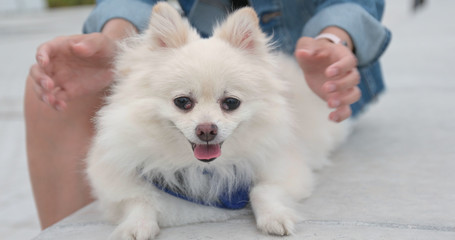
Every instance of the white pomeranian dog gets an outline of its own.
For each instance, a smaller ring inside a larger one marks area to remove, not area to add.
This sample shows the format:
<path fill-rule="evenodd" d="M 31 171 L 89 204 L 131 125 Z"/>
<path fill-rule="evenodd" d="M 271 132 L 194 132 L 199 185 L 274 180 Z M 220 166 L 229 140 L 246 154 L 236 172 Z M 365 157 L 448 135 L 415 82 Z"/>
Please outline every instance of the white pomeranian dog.
<path fill-rule="evenodd" d="M 172 6 L 161 2 L 153 8 L 149 29 L 143 34 L 125 41 L 116 61 L 116 80 L 106 104 L 96 116 L 96 135 L 87 158 L 88 174 L 95 195 L 110 219 L 119 224 L 110 239 L 151 239 L 157 235 L 160 228 L 198 222 L 223 220 L 253 211 L 258 229 L 268 234 L 279 235 L 292 234 L 299 215 L 295 209 L 296 203 L 311 194 L 313 183 L 312 170 L 324 165 L 331 150 L 347 136 L 348 126 L 328 121 L 329 108 L 307 86 L 300 68 L 291 56 L 272 52 L 268 37 L 260 30 L 256 13 L 250 8 L 243 8 L 230 15 L 225 22 L 215 28 L 213 37 L 203 40 Z"/>

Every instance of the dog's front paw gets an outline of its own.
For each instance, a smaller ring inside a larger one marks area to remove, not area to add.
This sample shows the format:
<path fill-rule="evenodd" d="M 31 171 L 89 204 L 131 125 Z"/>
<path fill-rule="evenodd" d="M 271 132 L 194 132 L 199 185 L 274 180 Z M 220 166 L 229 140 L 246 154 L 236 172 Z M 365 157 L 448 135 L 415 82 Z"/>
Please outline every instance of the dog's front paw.
<path fill-rule="evenodd" d="M 274 210 L 270 212 L 265 213 L 257 214 L 256 219 L 258 229 L 266 233 L 273 235 L 283 236 L 290 235 L 294 233 L 294 229 L 296 217 L 289 209 L 283 209 L 280 211 Z"/>
<path fill-rule="evenodd" d="M 281 236 L 290 235 L 294 233 L 295 222 L 299 219 L 292 207 L 295 203 L 290 195 L 279 186 L 275 185 L 257 185 L 251 190 L 250 197 L 251 203 L 255 216 L 258 229 L 268 234 Z"/>
<path fill-rule="evenodd" d="M 149 240 L 154 239 L 159 232 L 159 227 L 156 221 L 145 220 L 143 219 L 133 220 L 129 220 L 122 222 L 114 231 L 110 236 L 108 240 Z"/>

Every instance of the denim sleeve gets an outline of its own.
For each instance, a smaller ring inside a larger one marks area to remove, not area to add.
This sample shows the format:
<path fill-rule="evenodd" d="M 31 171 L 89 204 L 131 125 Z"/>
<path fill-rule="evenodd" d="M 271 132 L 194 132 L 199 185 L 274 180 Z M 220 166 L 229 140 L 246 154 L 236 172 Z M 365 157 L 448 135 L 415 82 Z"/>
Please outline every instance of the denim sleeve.
<path fill-rule="evenodd" d="M 85 22 L 83 28 L 83 33 L 101 32 L 105 24 L 110 20 L 115 18 L 119 18 L 124 19 L 130 22 L 141 32 L 147 28 L 151 12 L 154 5 L 159 0 L 96 0 L 97 5 L 91 13 L 88 18 Z"/>
<path fill-rule="evenodd" d="M 303 31 L 303 36 L 315 37 L 325 28 L 331 26 L 336 26 L 346 31 L 350 36 L 354 44 L 356 57 L 357 57 L 359 66 L 366 66 L 376 61 L 382 54 L 390 42 L 391 35 L 389 30 L 379 22 L 382 17 L 384 6 L 384 1 L 380 0 L 374 1 L 375 0 L 349 1 L 344 0 L 336 1 L 332 1 L 316 1 L 316 13 L 306 24 Z"/>

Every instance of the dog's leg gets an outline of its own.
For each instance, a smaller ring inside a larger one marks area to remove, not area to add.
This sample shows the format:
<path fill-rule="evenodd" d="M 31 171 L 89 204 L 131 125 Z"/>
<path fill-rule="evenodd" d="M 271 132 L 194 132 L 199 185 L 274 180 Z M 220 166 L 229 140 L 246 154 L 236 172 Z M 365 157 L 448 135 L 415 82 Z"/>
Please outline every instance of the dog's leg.
<path fill-rule="evenodd" d="M 284 236 L 292 234 L 294 231 L 294 226 L 298 218 L 292 207 L 295 203 L 292 196 L 286 193 L 282 186 L 271 184 L 261 184 L 254 186 L 250 194 L 251 203 L 255 216 L 258 229 L 268 234 Z"/>
<path fill-rule="evenodd" d="M 143 199 L 130 199 L 121 203 L 124 215 L 122 220 L 119 225 L 110 236 L 108 240 L 150 240 L 156 237 L 160 230 L 157 221 L 157 213 L 154 207 L 147 201 Z"/>
<path fill-rule="evenodd" d="M 300 216 L 296 211 L 299 201 L 307 197 L 311 194 L 313 187 L 313 174 L 311 170 L 304 160 L 305 156 L 300 154 L 293 146 L 279 148 L 275 153 L 277 154 L 274 158 L 271 152 L 271 158 L 262 162 L 255 167 L 259 176 L 250 193 L 250 200 L 255 215 L 257 226 L 261 231 L 274 235 L 291 235 L 294 231 L 294 226 L 296 221 L 300 220 Z"/>

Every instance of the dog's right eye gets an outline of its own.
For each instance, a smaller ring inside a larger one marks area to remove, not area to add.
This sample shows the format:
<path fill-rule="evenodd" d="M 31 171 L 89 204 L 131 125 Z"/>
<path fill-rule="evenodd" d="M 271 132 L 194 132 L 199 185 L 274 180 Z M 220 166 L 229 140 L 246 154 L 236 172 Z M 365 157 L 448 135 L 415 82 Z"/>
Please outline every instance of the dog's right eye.
<path fill-rule="evenodd" d="M 193 106 L 193 104 L 192 100 L 188 97 L 179 97 L 175 99 L 174 100 L 174 104 L 179 108 L 183 110 L 190 110 Z"/>

